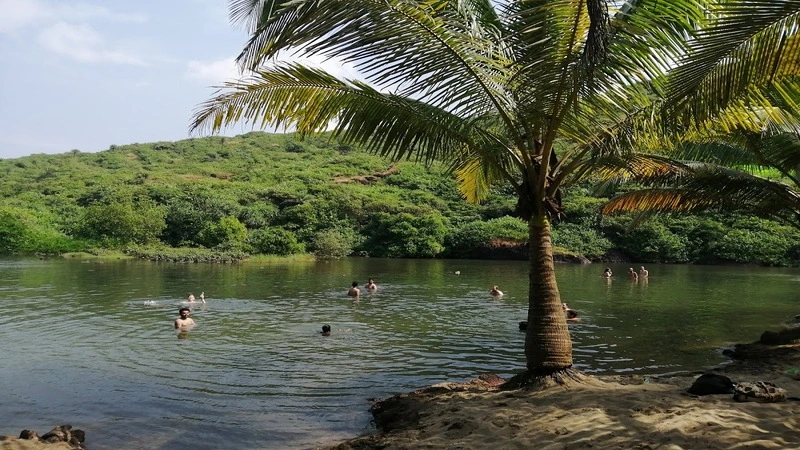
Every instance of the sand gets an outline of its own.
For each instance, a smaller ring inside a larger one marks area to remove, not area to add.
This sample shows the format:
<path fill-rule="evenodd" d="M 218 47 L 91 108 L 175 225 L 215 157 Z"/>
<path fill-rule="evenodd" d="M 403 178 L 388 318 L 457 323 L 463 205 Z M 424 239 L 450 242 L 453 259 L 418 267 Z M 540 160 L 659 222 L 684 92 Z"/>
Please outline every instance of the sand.
<path fill-rule="evenodd" d="M 800 399 L 774 403 L 736 402 L 731 394 L 693 396 L 686 392 L 701 371 L 693 375 L 656 378 L 642 376 L 602 377 L 587 376 L 581 381 L 534 390 L 498 391 L 497 383 L 477 381 L 463 384 L 448 383 L 387 399 L 377 404 L 376 422 L 383 431 L 328 447 L 336 450 L 359 449 L 621 449 L 800 449 Z M 734 382 L 769 381 L 787 390 L 789 396 L 800 397 L 800 382 L 783 372 L 800 366 L 800 345 L 749 345 L 738 348 L 737 357 L 745 358 L 711 371 L 727 376 Z"/>

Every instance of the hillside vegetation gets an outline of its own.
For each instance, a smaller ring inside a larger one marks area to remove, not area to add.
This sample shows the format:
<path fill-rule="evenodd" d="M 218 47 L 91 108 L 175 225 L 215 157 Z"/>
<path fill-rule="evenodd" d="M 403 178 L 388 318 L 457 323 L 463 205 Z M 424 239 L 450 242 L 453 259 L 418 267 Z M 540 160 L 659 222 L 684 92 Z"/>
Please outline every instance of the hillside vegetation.
<path fill-rule="evenodd" d="M 53 254 L 118 250 L 137 257 L 180 260 L 238 260 L 254 255 L 287 255 L 312 253 L 319 257 L 365 256 L 423 258 L 525 258 L 526 223 L 514 216 L 515 202 L 512 193 L 497 189 L 483 205 L 467 204 L 458 193 L 453 177 L 441 166 L 426 167 L 412 160 L 395 164 L 324 136 L 298 141 L 291 135 L 254 132 L 234 137 L 209 137 L 179 141 L 114 146 L 97 154 L 74 151 L 57 155 L 37 155 L 0 161 L 0 254 Z M 599 217 L 596 209 L 608 198 L 595 195 L 592 185 L 570 188 L 565 195 L 567 219 L 554 225 L 554 239 L 562 259 L 585 257 L 591 260 L 621 259 L 640 262 L 711 263 L 754 263 L 766 265 L 800 265 L 800 233 L 794 228 L 763 219 L 725 214 L 655 218 L 631 228 L 631 216 Z"/>

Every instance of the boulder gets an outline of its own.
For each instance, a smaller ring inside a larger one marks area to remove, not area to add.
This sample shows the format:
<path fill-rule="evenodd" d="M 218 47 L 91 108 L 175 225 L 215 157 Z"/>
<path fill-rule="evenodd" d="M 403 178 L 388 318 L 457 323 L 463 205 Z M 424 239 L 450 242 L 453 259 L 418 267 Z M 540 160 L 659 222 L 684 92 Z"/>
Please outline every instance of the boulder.
<path fill-rule="evenodd" d="M 711 373 L 705 373 L 696 379 L 692 385 L 687 391 L 688 393 L 700 396 L 722 394 L 730 394 L 734 392 L 734 384 L 730 378 L 722 375 Z"/>

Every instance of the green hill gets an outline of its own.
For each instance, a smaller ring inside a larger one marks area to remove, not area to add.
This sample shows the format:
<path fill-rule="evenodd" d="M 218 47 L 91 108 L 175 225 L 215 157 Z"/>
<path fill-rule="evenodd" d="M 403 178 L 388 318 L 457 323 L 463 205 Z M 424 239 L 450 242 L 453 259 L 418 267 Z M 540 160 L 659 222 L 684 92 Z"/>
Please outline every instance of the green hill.
<path fill-rule="evenodd" d="M 234 137 L 210 137 L 178 141 L 115 146 L 98 153 L 71 152 L 57 155 L 37 155 L 0 161 L 0 254 L 51 254 L 114 251 L 144 258 L 190 260 L 238 260 L 254 255 L 314 254 L 320 258 L 353 255 L 382 257 L 525 258 L 526 224 L 513 216 L 515 196 L 500 186 L 483 205 L 467 204 L 458 193 L 453 177 L 443 167 L 408 161 L 396 163 L 343 144 L 325 135 L 297 141 L 293 135 L 254 132 Z M 767 265 L 798 265 L 800 261 L 800 233 L 794 228 L 757 218 L 724 214 L 683 217 L 660 217 L 631 229 L 632 217 L 598 218 L 597 208 L 606 198 L 594 196 L 592 186 L 574 186 L 565 193 L 566 220 L 554 225 L 554 241 L 561 259 L 584 256 L 592 260 L 618 259 L 642 262 L 755 263 Z"/>
<path fill-rule="evenodd" d="M 460 199 L 451 176 L 441 169 L 408 162 L 394 163 L 324 137 L 297 142 L 289 135 L 254 132 L 235 137 L 211 137 L 179 141 L 114 146 L 103 152 L 86 154 L 77 151 L 56 155 L 38 155 L 0 161 L 0 253 L 55 253 L 102 248 L 121 249 L 132 252 L 149 248 L 180 247 L 212 249 L 216 252 L 239 255 L 265 253 L 281 255 L 309 251 L 331 256 L 350 254 L 397 257 L 432 257 L 442 255 L 446 233 L 463 223 L 506 215 L 513 207 L 513 199 L 499 195 L 485 206 L 468 205 Z"/>

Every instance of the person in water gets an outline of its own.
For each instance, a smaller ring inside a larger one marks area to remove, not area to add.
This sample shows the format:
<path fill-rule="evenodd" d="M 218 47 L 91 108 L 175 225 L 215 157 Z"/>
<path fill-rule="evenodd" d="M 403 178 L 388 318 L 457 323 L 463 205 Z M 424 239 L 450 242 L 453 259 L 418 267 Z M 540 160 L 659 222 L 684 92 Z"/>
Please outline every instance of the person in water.
<path fill-rule="evenodd" d="M 353 280 L 351 288 L 349 289 L 347 294 L 348 296 L 358 298 L 360 295 L 360 290 L 358 287 L 358 282 Z"/>
<path fill-rule="evenodd" d="M 187 298 L 187 302 L 191 303 L 195 302 L 195 295 L 194 297 L 193 293 L 189 293 Z"/>
<path fill-rule="evenodd" d="M 578 315 L 578 313 L 574 310 L 569 307 L 567 303 L 562 303 L 562 309 L 565 313 L 567 320 L 572 320 L 577 319 Z"/>
<path fill-rule="evenodd" d="M 330 336 L 331 332 L 331 328 L 330 325 L 326 324 L 324 326 L 323 324 L 320 334 L 323 336 Z"/>
<path fill-rule="evenodd" d="M 494 287 L 490 290 L 490 294 L 493 296 L 497 297 L 502 296 L 504 295 L 502 291 L 499 290 L 498 286 L 492 286 Z"/>
<path fill-rule="evenodd" d="M 368 282 L 366 286 L 366 289 L 370 291 L 374 291 L 377 290 L 377 286 L 372 278 L 369 278 Z"/>
<path fill-rule="evenodd" d="M 610 278 L 612 276 L 612 272 L 610 268 L 608 266 L 604 271 L 602 276 L 606 278 Z"/>
<path fill-rule="evenodd" d="M 631 267 L 630 267 L 628 271 L 628 278 L 633 281 L 638 281 L 638 275 L 636 271 Z"/>
<path fill-rule="evenodd" d="M 639 272 L 639 278 L 647 278 L 649 275 L 649 271 L 644 268 L 646 267 L 642 266 L 641 265 Z"/>
<path fill-rule="evenodd" d="M 189 317 L 190 312 L 190 308 L 181 308 L 179 311 L 180 317 L 174 321 L 174 328 L 184 330 L 188 329 L 196 325 L 192 318 Z"/>

